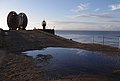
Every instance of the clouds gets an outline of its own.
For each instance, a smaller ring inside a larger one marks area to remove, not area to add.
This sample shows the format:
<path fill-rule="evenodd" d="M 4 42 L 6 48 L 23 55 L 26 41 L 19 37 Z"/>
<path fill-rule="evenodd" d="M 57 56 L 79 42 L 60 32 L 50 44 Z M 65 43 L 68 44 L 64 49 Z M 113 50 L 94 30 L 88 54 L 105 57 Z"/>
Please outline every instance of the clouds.
<path fill-rule="evenodd" d="M 119 10 L 120 8 L 120 4 L 113 4 L 109 6 L 111 9 L 112 10 Z"/>
<path fill-rule="evenodd" d="M 79 29 L 88 30 L 120 30 L 120 10 L 119 12 L 120 8 L 120 3 L 119 3 L 115 1 L 114 2 L 115 3 L 117 4 L 113 4 L 113 2 L 107 2 L 106 4 L 104 1 L 95 2 L 97 3 L 90 1 L 92 2 L 83 3 L 79 3 L 79 5 L 76 5 L 76 8 L 73 8 L 71 11 L 73 12 L 69 14 L 65 17 L 69 18 L 69 21 L 55 21 L 53 22 L 60 25 L 61 24 L 67 27 L 73 26 L 71 27 L 75 28 L 74 27 Z"/>
<path fill-rule="evenodd" d="M 96 12 L 100 10 L 100 8 L 96 8 L 94 11 Z"/>
<path fill-rule="evenodd" d="M 80 3 L 75 9 L 71 9 L 71 11 L 78 13 L 78 12 L 89 9 L 89 3 Z"/>
<path fill-rule="evenodd" d="M 81 29 L 85 30 L 89 29 L 94 30 L 94 29 L 99 30 L 110 30 L 108 29 L 113 30 L 120 30 L 120 13 L 119 8 L 120 10 L 120 4 L 118 2 L 114 2 L 115 3 L 117 4 L 113 4 L 113 2 L 107 2 L 109 3 L 105 4 L 107 3 L 104 4 L 104 1 L 101 1 L 97 2 L 96 3 L 94 2 L 81 3 L 78 5 L 76 5 L 76 8 L 71 10 L 73 12 L 68 15 L 65 17 L 69 18 L 69 21 L 56 21 L 53 23 L 66 25 L 66 27 L 69 27 L 70 25 L 74 27 L 75 26 L 76 26 Z"/>
<path fill-rule="evenodd" d="M 74 15 L 66 16 L 69 18 L 75 18 L 73 19 L 78 18 L 98 18 L 96 19 L 100 18 L 103 19 L 101 18 L 105 19 L 109 18 L 108 19 L 112 18 L 116 18 L 116 17 L 120 15 L 116 13 L 118 12 L 116 11 L 117 12 L 113 12 L 114 10 L 119 10 L 120 8 L 120 4 L 111 4 L 113 5 L 108 4 L 103 6 L 99 8 L 98 6 L 94 6 L 94 4 L 90 3 L 80 3 L 77 7 L 76 9 L 72 9 L 71 11 L 76 12 Z"/>
<path fill-rule="evenodd" d="M 90 9 L 91 9 L 91 4 L 89 3 L 78 3 L 80 4 L 76 6 L 76 8 L 69 10 L 76 13 L 78 13 L 84 11 L 86 11 Z M 94 12 L 96 12 L 100 10 L 100 8 L 97 8 L 93 9 Z"/>
<path fill-rule="evenodd" d="M 88 9 L 89 3 L 79 3 L 81 4 L 77 6 L 79 10 L 84 10 Z"/>
<path fill-rule="evenodd" d="M 58 21 L 52 21 L 50 22 L 54 23 L 57 28 L 60 26 L 62 29 L 63 27 L 65 31 L 66 30 L 69 28 L 70 30 L 74 29 L 72 30 L 76 30 L 76 28 L 79 30 L 119 30 L 120 29 L 120 25 L 119 21 L 115 20 L 107 21 L 97 21 L 89 22 L 85 21 L 87 22 L 79 21 L 72 21 L 74 20 L 69 21 L 71 20 L 67 21 L 60 20 Z"/>
<path fill-rule="evenodd" d="M 110 24 L 108 25 L 113 24 L 115 24 L 120 25 L 119 21 L 120 23 L 120 21 L 116 20 L 112 20 L 104 21 L 92 21 L 94 22 L 90 21 L 92 22 L 86 21 L 84 22 L 80 21 L 76 21 L 70 20 L 72 21 L 68 20 L 70 21 L 56 20 L 58 21 L 50 21 L 55 24 L 60 24 L 58 25 L 63 24 L 64 25 L 77 24 L 83 24 L 87 25 L 100 24 Z"/>
<path fill-rule="evenodd" d="M 53 23 L 58 24 L 62 24 L 66 25 L 71 24 L 97 24 L 94 22 L 86 22 L 74 21 L 52 21 Z"/>
<path fill-rule="evenodd" d="M 90 13 L 92 14 L 82 14 L 71 16 L 68 17 L 73 18 L 115 18 L 115 17 L 109 14 L 103 14 L 105 13 L 99 14 L 94 14 Z"/>
<path fill-rule="evenodd" d="M 77 7 L 73 9 L 70 10 L 77 13 L 78 13 L 78 12 L 90 9 L 91 3 L 79 3 L 81 4 L 77 5 Z M 106 6 L 109 11 L 109 7 L 110 9 L 111 10 L 119 10 L 120 8 L 120 2 L 119 4 L 115 4 L 107 5 Z M 100 8 L 95 8 L 97 9 L 93 9 L 93 11 L 97 12 L 98 10 L 99 12 Z"/>

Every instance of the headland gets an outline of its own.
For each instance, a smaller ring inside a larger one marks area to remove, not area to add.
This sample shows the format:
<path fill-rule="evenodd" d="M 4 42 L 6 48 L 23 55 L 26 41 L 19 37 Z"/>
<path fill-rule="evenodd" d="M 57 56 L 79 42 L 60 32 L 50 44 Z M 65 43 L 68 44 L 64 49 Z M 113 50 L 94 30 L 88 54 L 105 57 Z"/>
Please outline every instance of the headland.
<path fill-rule="evenodd" d="M 29 50 L 33 50 L 42 49 L 48 47 L 59 47 L 74 48 L 78 48 L 86 50 L 93 51 L 105 52 L 109 54 L 115 54 L 119 55 L 120 53 L 120 49 L 113 47 L 103 45 L 95 44 L 85 44 L 76 42 L 72 40 L 68 39 L 55 35 L 48 33 L 44 31 L 39 30 L 35 29 L 37 30 L 4 30 L 5 33 L 7 33 L 7 34 L 3 34 L 1 35 L 0 48 L 1 46 L 0 55 L 0 69 L 1 67 L 0 73 L 0 77 L 3 77 L 1 78 L 0 79 L 2 81 L 39 81 L 47 81 L 45 80 L 44 80 L 42 72 L 44 68 L 37 67 L 36 64 L 37 62 L 33 59 L 32 58 L 25 55 L 21 54 L 21 52 Z M 65 81 L 74 81 L 72 80 L 80 81 L 84 80 L 85 81 L 119 81 L 120 79 L 117 77 L 120 75 L 114 76 L 109 76 L 91 75 L 83 75 L 81 76 L 72 76 L 57 78 L 53 80 L 47 80 L 50 81 L 58 81 L 56 80 Z M 115 71 L 119 73 L 119 70 L 117 70 Z"/>

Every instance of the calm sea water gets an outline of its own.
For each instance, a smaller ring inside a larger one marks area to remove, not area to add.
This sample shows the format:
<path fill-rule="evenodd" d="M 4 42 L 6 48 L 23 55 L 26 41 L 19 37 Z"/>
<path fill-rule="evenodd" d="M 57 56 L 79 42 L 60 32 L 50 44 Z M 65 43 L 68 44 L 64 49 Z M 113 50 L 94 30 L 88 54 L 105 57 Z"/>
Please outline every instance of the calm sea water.
<path fill-rule="evenodd" d="M 104 42 L 104 44 L 107 45 L 117 47 L 119 46 L 119 43 L 120 31 L 79 31 L 75 30 L 77 31 L 73 30 L 75 31 L 70 30 L 72 31 L 68 30 L 57 30 L 56 33 L 57 35 L 70 39 L 72 39 L 78 42 L 85 43 L 94 43 L 103 44 L 103 40 Z M 104 41 L 103 39 L 104 37 Z"/>
<path fill-rule="evenodd" d="M 70 48 L 60 48 L 48 47 L 50 48 L 46 48 L 42 50 L 35 50 L 23 52 L 24 53 L 26 53 L 26 55 L 31 56 L 35 59 L 37 59 L 37 55 L 41 54 L 46 55 L 50 55 L 53 57 L 48 59 L 43 59 L 45 60 L 41 62 L 37 65 L 42 67 L 46 70 L 45 71 L 44 73 L 46 77 L 56 77 L 63 76 L 74 75 L 89 74 L 93 74 L 108 75 L 112 75 L 114 70 L 115 69 L 120 67 L 120 56 L 114 55 L 111 56 L 111 55 L 100 52 L 88 51 L 80 49 Z"/>

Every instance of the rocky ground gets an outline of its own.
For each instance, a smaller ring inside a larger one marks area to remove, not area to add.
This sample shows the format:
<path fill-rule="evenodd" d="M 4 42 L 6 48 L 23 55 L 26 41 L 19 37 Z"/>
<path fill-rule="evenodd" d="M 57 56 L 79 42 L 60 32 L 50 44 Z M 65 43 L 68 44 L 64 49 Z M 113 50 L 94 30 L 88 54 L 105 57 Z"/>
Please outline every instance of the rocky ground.
<path fill-rule="evenodd" d="M 68 76 L 56 78 L 51 80 L 45 79 L 43 74 L 44 68 L 38 67 L 36 65 L 36 61 L 34 60 L 30 57 L 24 55 L 19 52 L 21 52 L 29 50 L 41 49 L 47 47 L 61 47 L 78 48 L 88 50 L 96 51 L 100 51 L 105 52 L 109 54 L 120 54 L 120 49 L 113 47 L 100 45 L 98 44 L 84 44 L 80 43 L 67 39 L 65 39 L 61 37 L 46 33 L 42 31 L 38 30 L 30 30 L 28 31 L 22 30 L 18 31 L 4 31 L 8 33 L 9 34 L 5 36 L 1 36 L 0 47 L 1 47 L 0 54 L 0 81 L 47 81 L 45 80 L 52 81 L 120 81 L 119 75 L 120 71 L 118 67 L 116 70 L 112 72 L 115 73 L 115 76 L 103 76 L 97 75 L 73 76 Z"/>
<path fill-rule="evenodd" d="M 31 57 L 28 57 L 24 55 L 16 54 L 12 53 L 8 53 L 4 51 L 0 51 L 0 81 L 40 81 L 42 78 L 41 79 L 42 75 L 42 68 L 36 67 L 36 64 Z"/>

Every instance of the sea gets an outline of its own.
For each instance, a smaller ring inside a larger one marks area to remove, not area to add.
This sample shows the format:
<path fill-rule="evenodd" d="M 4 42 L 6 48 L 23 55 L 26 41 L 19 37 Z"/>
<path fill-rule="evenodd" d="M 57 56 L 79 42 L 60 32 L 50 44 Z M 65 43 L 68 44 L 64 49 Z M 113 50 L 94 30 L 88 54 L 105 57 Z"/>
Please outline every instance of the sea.
<path fill-rule="evenodd" d="M 119 45 L 120 39 L 120 31 L 87 31 L 73 30 L 57 30 L 55 31 L 56 35 L 58 35 L 65 38 L 74 40 L 75 41 L 82 43 L 89 43 L 102 44 L 115 47 L 120 47 L 120 43 Z"/>

